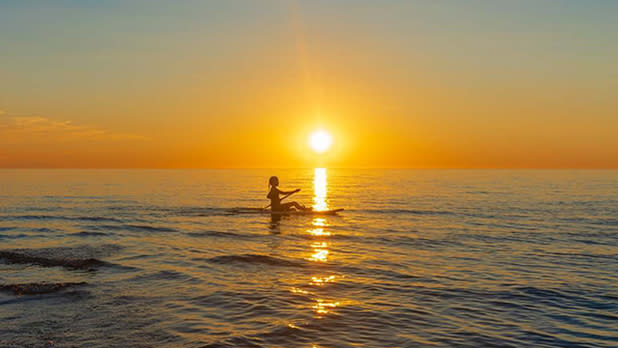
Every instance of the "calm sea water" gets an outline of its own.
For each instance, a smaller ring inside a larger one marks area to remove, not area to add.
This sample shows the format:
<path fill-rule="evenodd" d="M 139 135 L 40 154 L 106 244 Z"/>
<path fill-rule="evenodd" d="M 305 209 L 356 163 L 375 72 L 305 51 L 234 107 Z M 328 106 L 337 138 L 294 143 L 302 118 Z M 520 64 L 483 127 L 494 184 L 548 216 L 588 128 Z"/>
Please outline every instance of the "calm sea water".
<path fill-rule="evenodd" d="M 418 347 L 426 346 L 497 347 L 618 347 L 618 171 L 360 170 L 308 169 L 290 170 L 0 170 L 0 347 Z M 338 217 L 285 216 L 277 221 L 255 209 L 266 205 L 267 178 L 279 174 L 283 188 L 302 188 L 293 199 L 322 208 L 346 208 Z"/>

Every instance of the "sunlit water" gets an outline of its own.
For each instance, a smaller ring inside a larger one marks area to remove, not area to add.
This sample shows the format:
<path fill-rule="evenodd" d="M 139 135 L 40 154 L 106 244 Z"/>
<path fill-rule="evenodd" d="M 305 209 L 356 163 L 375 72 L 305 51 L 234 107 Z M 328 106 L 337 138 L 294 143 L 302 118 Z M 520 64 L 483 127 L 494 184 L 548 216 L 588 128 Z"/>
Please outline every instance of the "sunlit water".
<path fill-rule="evenodd" d="M 132 170 L 0 170 L 0 347 L 410 347 L 427 346 L 510 347 L 548 347 L 565 346 L 613 347 L 618 346 L 618 171 L 470 171 L 354 170 L 313 169 L 305 170 Z M 284 216 L 277 220 L 255 209 L 266 205 L 267 178 L 279 174 L 283 189 L 303 188 L 290 198 L 318 209 L 346 208 L 339 216 Z"/>

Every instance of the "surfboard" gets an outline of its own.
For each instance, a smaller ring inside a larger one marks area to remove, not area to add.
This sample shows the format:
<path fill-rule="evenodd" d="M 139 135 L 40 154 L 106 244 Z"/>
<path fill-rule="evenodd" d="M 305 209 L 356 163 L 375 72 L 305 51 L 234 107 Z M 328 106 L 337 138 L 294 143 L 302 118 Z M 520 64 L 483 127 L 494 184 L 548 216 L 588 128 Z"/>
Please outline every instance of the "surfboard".
<path fill-rule="evenodd" d="M 270 211 L 268 212 L 272 215 L 335 215 L 345 209 L 341 208 L 340 209 L 336 209 L 320 211 L 309 210 L 301 211 L 286 211 L 276 212 Z"/>

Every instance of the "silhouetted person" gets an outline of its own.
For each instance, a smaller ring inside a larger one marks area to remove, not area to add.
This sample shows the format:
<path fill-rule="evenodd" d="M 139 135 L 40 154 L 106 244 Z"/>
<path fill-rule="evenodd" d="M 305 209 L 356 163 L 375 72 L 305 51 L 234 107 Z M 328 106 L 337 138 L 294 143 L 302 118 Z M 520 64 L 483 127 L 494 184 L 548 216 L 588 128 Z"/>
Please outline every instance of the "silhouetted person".
<path fill-rule="evenodd" d="M 271 202 L 271 211 L 276 212 L 288 211 L 293 208 L 297 210 L 307 210 L 308 208 L 294 201 L 286 203 L 281 203 L 281 199 L 280 195 L 287 195 L 301 191 L 299 189 L 288 191 L 283 191 L 278 189 L 279 184 L 279 180 L 277 176 L 272 176 L 269 180 L 269 192 L 267 197 Z"/>

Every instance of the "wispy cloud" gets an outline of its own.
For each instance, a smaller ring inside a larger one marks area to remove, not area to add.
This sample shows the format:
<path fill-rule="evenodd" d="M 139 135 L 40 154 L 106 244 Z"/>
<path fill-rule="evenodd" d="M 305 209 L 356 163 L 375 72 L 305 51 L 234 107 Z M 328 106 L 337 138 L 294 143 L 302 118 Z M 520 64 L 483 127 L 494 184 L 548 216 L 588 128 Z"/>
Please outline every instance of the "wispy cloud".
<path fill-rule="evenodd" d="M 8 114 L 0 110 L 0 143 L 8 141 L 22 143 L 34 139 L 63 142 L 65 141 L 80 140 L 98 141 L 105 140 L 148 140 L 148 138 L 141 135 L 126 133 L 111 132 L 103 129 L 84 125 L 77 125 L 70 121 L 53 119 L 39 116 L 20 116 Z"/>

